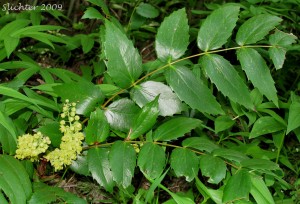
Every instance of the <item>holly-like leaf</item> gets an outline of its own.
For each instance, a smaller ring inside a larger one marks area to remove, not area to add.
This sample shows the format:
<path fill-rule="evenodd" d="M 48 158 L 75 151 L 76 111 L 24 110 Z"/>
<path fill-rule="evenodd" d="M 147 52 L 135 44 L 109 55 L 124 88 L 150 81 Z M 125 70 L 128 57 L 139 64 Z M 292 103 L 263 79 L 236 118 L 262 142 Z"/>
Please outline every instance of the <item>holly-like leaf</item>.
<path fill-rule="evenodd" d="M 182 101 L 186 102 L 190 107 L 206 113 L 213 114 L 219 114 L 224 113 L 220 105 L 210 91 L 206 85 L 198 78 L 187 68 L 183 66 L 172 67 L 165 72 L 166 79 L 168 83 Z"/>
<path fill-rule="evenodd" d="M 239 7 L 235 5 L 231 5 L 229 6 L 225 6 L 215 10 L 206 18 L 200 28 L 197 39 L 198 46 L 201 50 L 205 51 L 217 49 L 219 48 L 226 43 L 228 38 L 230 37 L 238 19 L 239 11 Z"/>
<path fill-rule="evenodd" d="M 287 127 L 273 118 L 274 117 L 269 116 L 265 116 L 260 118 L 254 123 L 254 124 L 252 129 L 250 133 L 250 138 L 254 138 L 259 136 L 275 132 L 282 130 L 286 128 Z"/>
<path fill-rule="evenodd" d="M 134 139 L 145 133 L 153 127 L 153 126 L 156 122 L 156 120 L 159 114 L 158 103 L 158 97 L 157 97 L 151 102 L 150 102 L 144 106 L 138 115 L 130 131 L 129 137 L 130 139 Z"/>
<path fill-rule="evenodd" d="M 248 199 L 252 184 L 251 183 L 251 178 L 249 172 L 248 172 L 244 170 L 240 170 L 235 174 L 231 176 L 225 186 L 222 200 L 224 204 L 225 203 L 229 203 L 235 200 L 239 200 L 244 199 L 248 200 Z"/>
<path fill-rule="evenodd" d="M 152 101 L 159 95 L 158 103 L 158 107 L 160 112 L 160 115 L 165 116 L 172 116 L 173 114 L 181 112 L 183 107 L 181 102 L 174 92 L 172 91 L 170 87 L 160 82 L 150 81 L 148 81 L 134 87 L 131 92 L 132 98 L 140 107 L 142 107 L 146 104 Z"/>
<path fill-rule="evenodd" d="M 101 109 L 97 108 L 94 112 L 91 113 L 90 118 L 88 122 L 88 125 L 85 130 L 86 136 L 86 140 L 85 140 L 88 144 L 92 144 L 96 142 L 100 143 L 104 141 L 105 141 L 109 134 L 109 125 L 106 117 L 104 113 Z"/>
<path fill-rule="evenodd" d="M 246 85 L 243 80 L 235 69 L 230 63 L 230 62 L 225 59 L 221 56 L 216 54 L 210 54 L 204 56 L 200 58 L 200 63 L 204 69 L 205 73 L 207 74 L 210 79 L 224 95 L 230 97 L 228 98 L 237 103 L 241 104 L 250 109 L 255 108 L 251 102 L 250 93 Z"/>
<path fill-rule="evenodd" d="M 93 178 L 102 186 L 109 192 L 112 193 L 113 191 L 114 184 L 112 172 L 110 169 L 110 165 L 108 156 L 109 154 L 109 149 L 103 148 L 94 148 L 88 150 L 88 166 L 89 170 L 91 173 Z"/>
<path fill-rule="evenodd" d="M 109 159 L 112 172 L 114 181 L 116 181 L 118 185 L 122 185 L 126 189 L 131 183 L 132 178 L 134 174 L 134 169 L 136 165 L 136 153 L 133 147 L 129 144 L 121 141 L 117 141 L 112 145 L 111 150 L 109 154 Z"/>
<path fill-rule="evenodd" d="M 201 125 L 201 121 L 197 119 L 191 118 L 181 117 L 177 117 L 179 118 L 173 118 L 159 126 L 154 132 L 153 135 L 153 139 L 156 141 L 168 141 L 176 139 L 191 131 L 193 129 Z"/>
<path fill-rule="evenodd" d="M 119 87 L 123 88 L 127 88 L 137 79 L 138 79 L 142 72 L 142 60 L 138 52 L 134 47 L 133 44 L 121 30 L 111 22 L 107 20 L 105 22 L 105 32 L 104 53 L 107 60 L 106 62 L 108 73 L 112 79 Z"/>
<path fill-rule="evenodd" d="M 161 175 L 165 166 L 166 160 L 165 152 L 164 151 L 162 147 L 152 143 L 147 143 L 142 146 L 142 147 L 139 153 L 138 160 L 138 165 L 140 168 L 142 172 L 143 172 L 151 178 L 154 179 Z"/>
<path fill-rule="evenodd" d="M 116 101 L 109 105 L 105 111 L 105 115 L 107 118 L 107 120 L 112 128 L 118 130 L 126 132 L 128 132 L 130 128 L 135 120 L 140 110 L 135 104 L 134 102 L 128 99 L 124 98 L 121 99 Z"/>
<path fill-rule="evenodd" d="M 292 34 L 285 33 L 281 31 L 277 30 L 276 30 L 274 34 L 270 35 L 269 41 L 271 45 L 273 45 L 274 46 L 269 49 L 269 53 L 274 65 L 277 70 L 282 68 L 285 58 L 286 51 L 286 47 L 290 45 L 296 41 L 297 37 Z"/>
<path fill-rule="evenodd" d="M 217 184 L 223 180 L 225 178 L 226 174 L 226 170 L 227 170 L 225 162 L 221 159 L 217 157 L 210 155 L 202 155 L 200 158 L 200 168 L 203 176 L 209 177 L 208 183 Z"/>
<path fill-rule="evenodd" d="M 237 54 L 238 58 L 242 66 L 242 69 L 245 71 L 248 78 L 259 91 L 266 96 L 269 100 L 273 101 L 276 106 L 278 106 L 277 90 L 276 89 L 274 83 L 275 83 L 272 77 L 269 69 L 261 55 L 254 49 L 252 48 L 245 48 L 237 50 Z"/>
<path fill-rule="evenodd" d="M 185 52 L 189 43 L 189 30 L 188 21 L 185 9 L 184 8 L 174 12 L 169 16 L 165 18 L 158 30 L 155 43 L 155 47 L 157 55 L 160 60 L 165 62 L 174 60 L 180 58 Z"/>
<path fill-rule="evenodd" d="M 176 175 L 176 176 L 180 177 L 181 176 L 185 176 L 187 181 L 189 182 L 193 180 L 196 174 L 197 175 L 198 173 L 198 168 L 199 170 L 198 164 L 199 166 L 199 160 L 195 153 L 190 150 L 185 148 L 180 148 L 182 149 L 177 148 L 172 151 L 171 158 L 171 168 L 173 168 Z"/>
<path fill-rule="evenodd" d="M 90 114 L 95 108 L 97 104 L 101 104 L 104 100 L 104 96 L 101 91 L 100 88 L 90 82 L 82 80 L 78 82 L 65 83 L 61 85 L 53 87 L 54 93 L 61 97 L 63 101 L 67 99 L 71 102 L 77 102 L 76 109 L 77 114 L 81 114 L 86 115 Z"/>
<path fill-rule="evenodd" d="M 249 19 L 241 25 L 236 35 L 236 41 L 239 45 L 243 45 L 255 43 L 260 40 L 261 40 L 273 29 L 282 21 L 282 19 L 276 16 L 275 16 L 268 14 L 260 14 Z"/>

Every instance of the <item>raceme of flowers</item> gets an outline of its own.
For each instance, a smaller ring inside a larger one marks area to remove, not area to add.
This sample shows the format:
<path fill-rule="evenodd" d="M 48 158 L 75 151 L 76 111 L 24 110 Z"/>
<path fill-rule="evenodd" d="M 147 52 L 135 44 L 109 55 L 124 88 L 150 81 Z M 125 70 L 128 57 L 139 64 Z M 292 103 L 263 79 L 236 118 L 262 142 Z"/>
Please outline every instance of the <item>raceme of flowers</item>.
<path fill-rule="evenodd" d="M 82 126 L 78 119 L 80 119 L 78 115 L 76 115 L 76 103 L 71 103 L 67 99 L 63 107 L 63 111 L 61 115 L 62 120 L 60 122 L 60 130 L 63 134 L 61 141 L 60 148 L 57 148 L 53 151 L 44 156 L 51 164 L 54 167 L 55 171 L 62 170 L 66 165 L 70 165 L 73 161 L 77 159 L 77 155 L 82 151 L 82 141 L 84 138 L 84 134 L 80 131 L 82 130 Z M 39 154 L 46 152 L 50 143 L 50 139 L 44 136 L 39 132 L 33 135 L 28 134 L 18 137 L 18 148 L 16 151 L 16 158 L 21 159 L 29 159 L 32 161 L 37 161 Z"/>

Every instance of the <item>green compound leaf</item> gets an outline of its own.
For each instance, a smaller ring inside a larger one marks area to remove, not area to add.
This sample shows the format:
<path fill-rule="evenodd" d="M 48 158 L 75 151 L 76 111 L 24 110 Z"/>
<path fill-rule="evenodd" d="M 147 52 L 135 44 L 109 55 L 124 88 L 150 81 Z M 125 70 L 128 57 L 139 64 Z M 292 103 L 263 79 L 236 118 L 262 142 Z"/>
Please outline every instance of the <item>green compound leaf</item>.
<path fill-rule="evenodd" d="M 199 79 L 186 67 L 181 66 L 179 67 L 171 68 L 165 72 L 166 79 L 168 83 L 182 101 L 186 102 L 190 107 L 198 110 L 201 112 L 212 114 L 222 114 L 223 112 L 220 105 L 216 100 L 207 86 Z"/>
<path fill-rule="evenodd" d="M 211 152 L 214 150 L 219 148 L 220 147 L 213 142 L 206 138 L 200 137 L 189 137 L 182 142 L 182 146 L 184 147 L 188 147 L 196 149 L 202 151 L 206 151 L 210 153 Z"/>
<path fill-rule="evenodd" d="M 155 43 L 155 47 L 158 58 L 162 61 L 166 62 L 174 60 L 180 58 L 185 52 L 189 43 L 189 30 L 188 21 L 185 9 L 184 8 L 174 12 L 169 16 L 165 18 L 158 30 Z"/>
<path fill-rule="evenodd" d="M 88 122 L 88 124 L 85 130 L 86 135 L 86 139 L 85 140 L 88 144 L 92 144 L 96 142 L 100 143 L 104 141 L 105 141 L 109 134 L 110 129 L 109 128 L 109 124 L 106 117 L 104 113 L 101 109 L 97 108 L 94 112 L 91 113 L 90 118 Z"/>
<path fill-rule="evenodd" d="M 113 191 L 114 184 L 112 172 L 110 169 L 109 156 L 109 149 L 105 148 L 94 148 L 88 150 L 88 156 L 87 154 L 88 160 L 88 166 L 89 170 L 91 173 L 93 178 L 102 186 L 109 192 L 112 193 Z"/>
<path fill-rule="evenodd" d="M 136 9 L 136 11 L 139 15 L 144 17 L 147 18 L 154 18 L 158 16 L 159 15 L 159 11 L 154 7 L 150 4 L 146 3 L 141 3 Z"/>
<path fill-rule="evenodd" d="M 158 104 L 160 115 L 165 116 L 171 116 L 182 111 L 182 103 L 176 95 L 171 89 L 170 87 L 166 85 L 161 82 L 149 81 L 148 81 L 134 87 L 131 92 L 132 98 L 140 107 L 142 107 L 146 104 L 152 101 L 159 95 Z"/>
<path fill-rule="evenodd" d="M 200 58 L 200 63 L 204 69 L 205 73 L 207 74 L 210 79 L 224 95 L 230 97 L 228 98 L 237 103 L 241 104 L 250 109 L 253 109 L 254 107 L 251 101 L 250 93 L 246 85 L 243 80 L 235 69 L 230 63 L 230 62 L 225 59 L 221 56 L 216 54 L 210 54 L 204 56 Z"/>
<path fill-rule="evenodd" d="M 225 162 L 221 159 L 217 157 L 210 155 L 202 155 L 200 158 L 200 168 L 203 176 L 209 177 L 208 182 L 213 184 L 217 184 L 223 180 L 225 178 L 226 174 L 226 170 L 227 170 Z"/>
<path fill-rule="evenodd" d="M 133 44 L 122 31 L 111 22 L 106 20 L 105 25 L 105 32 L 104 53 L 107 60 L 106 62 L 108 73 L 112 79 L 119 87 L 123 88 L 127 88 L 137 79 L 138 79 L 142 72 L 142 60 L 138 52 L 134 47 Z"/>
<path fill-rule="evenodd" d="M 270 36 L 269 40 L 270 44 L 274 46 L 269 49 L 269 54 L 273 62 L 275 67 L 277 70 L 282 68 L 283 64 L 285 59 L 286 49 L 285 47 L 290 45 L 296 41 L 297 37 L 292 34 L 285 33 L 281 31 L 277 30 L 276 30 L 274 34 L 270 35 Z"/>
<path fill-rule="evenodd" d="M 125 98 L 118 100 L 109 105 L 105 111 L 105 115 L 109 123 L 111 128 L 122 131 L 127 132 L 128 132 L 133 125 L 136 118 L 140 110 L 133 101 L 130 100 L 126 98 Z"/>
<path fill-rule="evenodd" d="M 197 175 L 199 167 L 198 168 L 199 162 L 199 160 L 195 153 L 190 150 L 185 148 L 180 148 L 182 149 L 177 148 L 172 151 L 170 160 L 171 164 L 171 167 L 174 171 L 177 177 L 184 176 L 185 176 L 187 181 L 189 182 L 193 180 L 195 176 L 196 175 Z"/>
<path fill-rule="evenodd" d="M 116 181 L 118 185 L 120 185 L 125 188 L 127 188 L 131 183 L 132 178 L 134 174 L 134 169 L 136 165 L 136 153 L 132 145 L 129 144 L 121 141 L 117 141 L 112 145 L 111 150 L 109 154 L 109 159 L 112 172 L 114 181 Z"/>
<path fill-rule="evenodd" d="M 156 120 L 159 114 L 158 103 L 158 95 L 155 99 L 144 106 L 137 117 L 130 131 L 129 138 L 132 139 L 130 140 L 135 139 L 145 133 L 151 129 L 156 122 Z"/>
<path fill-rule="evenodd" d="M 226 43 L 228 38 L 230 37 L 238 19 L 239 11 L 239 7 L 237 6 L 231 5 L 229 6 L 225 6 L 215 10 L 207 17 L 201 26 L 198 35 L 197 40 L 198 46 L 201 50 L 206 51 L 217 49 L 219 48 Z"/>
<path fill-rule="evenodd" d="M 142 147 L 139 153 L 138 158 L 138 165 L 142 172 L 147 175 L 151 178 L 154 179 L 160 176 L 162 173 L 164 169 L 166 161 L 166 158 L 165 153 L 162 147 L 158 145 L 151 143 L 147 143 L 142 146 Z"/>
<path fill-rule="evenodd" d="M 72 82 L 53 87 L 54 93 L 61 97 L 64 102 L 67 98 L 68 99 L 72 102 L 76 102 L 76 110 L 77 114 L 89 115 L 95 108 L 98 104 L 102 104 L 104 100 L 104 96 L 101 91 L 99 87 L 98 87 L 92 83 L 87 81 L 82 80 L 78 82 Z"/>
<path fill-rule="evenodd" d="M 252 44 L 257 42 L 257 41 L 261 40 L 273 29 L 282 21 L 282 19 L 276 16 L 275 16 L 268 14 L 262 14 L 253 17 L 249 19 L 241 25 L 237 33 L 236 38 L 236 42 L 241 46 L 248 44 Z"/>
<path fill-rule="evenodd" d="M 288 123 L 287 130 L 286 134 L 287 134 L 291 131 L 299 127 L 300 125 L 300 102 L 294 101 L 293 100 L 290 106 L 289 111 Z"/>
<path fill-rule="evenodd" d="M 191 118 L 181 117 L 177 117 L 179 118 L 173 118 L 159 126 L 154 132 L 153 135 L 153 139 L 156 141 L 168 141 L 176 139 L 183 136 L 187 133 L 199 126 L 201 125 L 201 121 L 197 119 Z"/>
<path fill-rule="evenodd" d="M 39 203 L 40 204 L 44 204 L 60 202 L 76 204 L 87 204 L 87 202 L 83 199 L 78 197 L 71 193 L 65 191 L 61 188 L 52 186 L 49 186 L 43 183 L 39 182 L 34 182 L 33 185 L 34 192 L 28 202 L 28 204 L 35 204 Z"/>
<path fill-rule="evenodd" d="M 255 138 L 259 136 L 275 132 L 282 130 L 286 128 L 287 127 L 273 118 L 274 117 L 269 116 L 265 116 L 260 118 L 254 123 L 254 124 L 252 129 L 250 133 L 250 138 Z"/>
<path fill-rule="evenodd" d="M 254 175 L 251 175 L 251 181 L 252 185 L 250 193 L 254 198 L 257 204 L 275 204 L 274 200 L 268 188 L 262 178 Z"/>
<path fill-rule="evenodd" d="M 277 90 L 276 89 L 274 83 L 275 83 L 272 77 L 269 69 L 261 55 L 254 49 L 250 48 L 248 48 L 238 49 L 237 54 L 238 58 L 242 66 L 242 69 L 245 71 L 248 78 L 259 91 L 266 96 L 269 100 L 273 101 L 276 106 L 278 106 Z"/>
<path fill-rule="evenodd" d="M 249 172 L 248 172 L 244 170 L 240 170 L 235 174 L 231 176 L 225 186 L 223 193 L 223 197 L 222 199 L 223 203 L 229 203 L 234 201 L 235 200 L 239 200 L 243 199 L 248 200 L 252 184 L 251 183 L 251 178 Z"/>
<path fill-rule="evenodd" d="M 30 181 L 29 176 L 23 165 L 17 160 L 14 157 L 6 155 L 0 155 L 0 188 L 5 194 L 8 198 L 10 202 L 11 203 L 15 204 L 22 203 L 26 203 L 26 201 L 30 196 L 32 192 L 31 182 Z"/>

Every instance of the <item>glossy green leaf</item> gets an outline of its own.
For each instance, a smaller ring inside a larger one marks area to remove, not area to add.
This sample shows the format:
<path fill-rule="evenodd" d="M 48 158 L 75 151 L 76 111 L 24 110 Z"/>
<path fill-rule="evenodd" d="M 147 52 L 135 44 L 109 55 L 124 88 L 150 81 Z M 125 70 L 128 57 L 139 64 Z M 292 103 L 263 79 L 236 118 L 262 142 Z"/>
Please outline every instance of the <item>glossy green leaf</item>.
<path fill-rule="evenodd" d="M 230 129 L 235 123 L 235 120 L 234 120 L 230 117 L 226 115 L 222 116 L 220 116 L 216 118 L 214 125 L 215 125 L 215 129 L 216 133 L 218 133 L 222 131 Z"/>
<path fill-rule="evenodd" d="M 254 123 L 254 124 L 252 129 L 250 133 L 250 138 L 254 138 L 259 136 L 264 135 L 282 130 L 286 128 L 287 127 L 273 118 L 274 117 L 269 116 L 265 116 L 260 118 Z"/>
<path fill-rule="evenodd" d="M 192 181 L 197 173 L 198 175 L 199 164 L 199 160 L 196 154 L 190 150 L 186 148 L 177 148 L 172 151 L 170 161 L 171 167 L 174 171 L 177 177 L 184 176 L 188 182 Z"/>
<path fill-rule="evenodd" d="M 148 175 L 150 178 L 154 179 L 160 176 L 162 173 L 164 169 L 166 161 L 166 158 L 165 153 L 162 147 L 158 145 L 151 143 L 147 143 L 142 146 L 138 156 L 138 165 L 142 172 Z"/>
<path fill-rule="evenodd" d="M 295 42 L 297 38 L 295 35 L 282 32 L 283 31 L 276 30 L 274 34 L 270 35 L 269 41 L 272 46 L 273 44 L 273 47 L 269 48 L 269 53 L 270 57 L 272 60 L 274 65 L 277 70 L 282 68 L 285 58 L 286 51 L 286 47 L 294 43 L 296 43 Z"/>
<path fill-rule="evenodd" d="M 279 169 L 279 165 L 271 161 L 264 159 L 246 159 L 248 160 L 244 160 L 240 163 L 242 167 L 248 168 L 256 170 L 258 169 L 267 170 L 277 170 Z"/>
<path fill-rule="evenodd" d="M 30 181 L 29 176 L 22 164 L 17 160 L 14 157 L 6 155 L 0 155 L 0 188 L 5 194 L 9 199 L 11 204 L 12 203 L 16 204 L 19 203 L 26 203 L 26 201 L 30 196 L 32 192 L 31 182 Z"/>
<path fill-rule="evenodd" d="M 200 63 L 204 69 L 205 73 L 207 74 L 210 79 L 223 94 L 233 101 L 237 103 L 241 104 L 250 109 L 252 109 L 253 105 L 251 102 L 250 93 L 246 85 L 243 80 L 235 69 L 230 63 L 230 62 L 225 59 L 221 56 L 216 54 L 210 54 L 204 56 L 200 58 Z"/>
<path fill-rule="evenodd" d="M 104 21 L 105 19 L 105 17 L 96 9 L 92 7 L 88 7 L 85 11 L 83 16 L 80 18 L 85 19 L 99 19 Z"/>
<path fill-rule="evenodd" d="M 225 186 L 223 193 L 223 197 L 222 199 L 223 203 L 229 203 L 234 201 L 235 200 L 247 199 L 248 200 L 252 184 L 251 183 L 251 178 L 249 172 L 248 172 L 244 170 L 239 170 L 238 172 L 230 177 Z"/>
<path fill-rule="evenodd" d="M 200 158 L 200 166 L 201 172 L 203 176 L 209 177 L 208 182 L 213 184 L 217 184 L 219 183 L 225 178 L 226 174 L 226 170 L 227 170 L 225 162 L 221 159 L 217 157 L 210 155 L 202 155 Z"/>
<path fill-rule="evenodd" d="M 201 125 L 201 121 L 197 119 L 192 118 L 180 117 L 176 117 L 178 118 L 173 118 L 162 124 L 154 131 L 153 135 L 153 139 L 156 141 L 168 141 L 176 139 L 183 136 L 187 133 L 199 126 Z"/>
<path fill-rule="evenodd" d="M 108 73 L 117 85 L 122 88 L 127 88 L 138 79 L 142 72 L 142 60 L 137 50 L 133 46 L 133 44 L 122 31 L 111 22 L 106 19 L 105 26 L 105 32 L 104 53 L 105 53 L 107 69 Z"/>
<path fill-rule="evenodd" d="M 112 145 L 111 150 L 109 154 L 109 159 L 112 172 L 114 181 L 116 181 L 118 185 L 120 185 L 126 188 L 131 184 L 131 181 L 134 174 L 134 170 L 136 165 L 136 153 L 133 147 L 129 144 L 121 141 L 117 141 Z"/>
<path fill-rule="evenodd" d="M 239 6 L 234 5 L 230 5 L 228 6 L 224 6 L 220 8 L 213 11 L 204 21 L 200 28 L 197 39 L 198 46 L 201 50 L 205 51 L 217 49 L 219 48 L 226 43 L 228 38 L 230 37 L 238 19 L 239 11 Z"/>
<path fill-rule="evenodd" d="M 55 93 L 62 98 L 63 102 L 67 99 L 71 102 L 77 102 L 76 109 L 77 114 L 80 114 L 87 115 L 92 112 L 95 108 L 96 107 L 104 101 L 104 96 L 99 88 L 90 82 L 85 81 L 81 80 L 82 81 L 76 82 L 67 83 L 57 86 L 53 87 Z"/>
<path fill-rule="evenodd" d="M 91 113 L 90 118 L 88 122 L 88 124 L 85 130 L 86 135 L 86 139 L 85 140 L 88 144 L 92 144 L 96 142 L 100 143 L 105 141 L 109 134 L 110 129 L 109 128 L 109 124 L 106 117 L 102 109 L 97 108 L 96 110 Z"/>
<path fill-rule="evenodd" d="M 210 153 L 211 152 L 214 150 L 219 148 L 220 147 L 213 142 L 206 138 L 200 137 L 189 137 L 182 142 L 182 146 L 184 147 L 188 147 L 196 149 L 202 151 L 206 151 Z"/>
<path fill-rule="evenodd" d="M 237 54 L 238 58 L 242 66 L 242 69 L 246 72 L 248 79 L 252 82 L 254 86 L 258 88 L 260 92 L 266 96 L 269 100 L 273 101 L 276 106 L 278 106 L 278 101 L 276 87 L 275 89 L 274 83 L 275 83 L 272 77 L 269 69 L 261 55 L 254 49 L 252 48 L 245 48 L 237 50 Z"/>
<path fill-rule="evenodd" d="M 158 29 L 156 38 L 155 43 L 155 48 L 157 55 L 160 60 L 165 62 L 174 60 L 180 58 L 185 52 L 189 43 L 189 30 L 188 21 L 185 9 L 184 8 L 174 12 L 169 16 L 165 18 Z"/>
<path fill-rule="evenodd" d="M 33 185 L 34 192 L 28 202 L 28 204 L 38 204 L 36 203 L 43 204 L 54 203 L 58 202 L 62 202 L 76 204 L 87 204 L 87 201 L 74 195 L 74 194 L 65 191 L 61 188 L 53 186 L 49 186 L 41 182 L 34 182 Z"/>
<path fill-rule="evenodd" d="M 145 3 L 140 3 L 138 7 L 136 8 L 136 12 L 141 16 L 142 16 L 146 18 L 154 18 L 158 16 L 159 15 L 159 11 L 153 6 L 151 4 Z"/>
<path fill-rule="evenodd" d="M 186 67 L 181 66 L 179 67 L 171 68 L 165 73 L 166 79 L 168 83 L 182 101 L 186 102 L 190 107 L 206 113 L 213 114 L 219 114 L 224 113 L 220 105 L 216 100 L 207 86 L 198 78 L 196 78 L 194 74 Z"/>
<path fill-rule="evenodd" d="M 128 132 L 130 128 L 133 125 L 136 118 L 137 117 L 140 110 L 135 104 L 134 102 L 128 99 L 124 98 L 119 100 L 118 100 L 110 104 L 105 111 L 105 115 L 107 119 L 107 120 L 112 128 L 117 130 L 124 131 Z"/>
<path fill-rule="evenodd" d="M 160 112 L 160 115 L 165 116 L 172 116 L 173 114 L 181 112 L 183 107 L 181 102 L 174 92 L 172 92 L 171 88 L 161 82 L 149 81 L 148 81 L 134 87 L 131 92 L 132 98 L 140 107 L 142 107 L 146 104 L 152 101 L 159 95 L 158 103 L 158 107 Z"/>
<path fill-rule="evenodd" d="M 218 156 L 228 160 L 240 162 L 244 160 L 249 159 L 246 155 L 239 151 L 233 150 L 233 149 L 217 148 L 219 149 L 215 149 L 212 153 L 213 156 Z"/>
<path fill-rule="evenodd" d="M 268 188 L 262 178 L 254 175 L 251 175 L 251 181 L 252 185 L 250 193 L 254 198 L 257 204 L 275 204 L 274 200 Z"/>
<path fill-rule="evenodd" d="M 292 101 L 291 106 L 290 104 L 289 112 L 288 123 L 287 130 L 286 134 L 287 134 L 293 130 L 299 127 L 300 125 L 300 102 L 296 101 Z"/>
<path fill-rule="evenodd" d="M 63 136 L 60 130 L 60 126 L 59 122 L 51 122 L 39 127 L 38 130 L 39 131 L 44 135 L 50 138 L 51 142 L 51 146 L 52 145 L 55 147 L 59 147 L 61 142 L 61 137 Z"/>
<path fill-rule="evenodd" d="M 93 178 L 102 186 L 109 192 L 112 193 L 114 185 L 113 176 L 112 172 L 110 168 L 109 157 L 109 149 L 103 148 L 93 148 L 88 150 L 88 166 L 89 170 L 91 173 Z M 120 163 L 122 162 L 121 160 Z"/>
<path fill-rule="evenodd" d="M 90 176 L 90 171 L 89 169 L 87 156 L 84 151 L 84 154 L 78 155 L 77 154 L 77 159 L 71 163 L 73 164 L 70 165 L 70 169 L 74 172 L 78 174 L 86 176 Z"/>
<path fill-rule="evenodd" d="M 249 19 L 241 25 L 236 35 L 236 42 L 240 45 L 251 44 L 263 39 L 271 30 L 275 28 L 282 20 L 281 18 L 268 14 L 260 14 Z"/>
<path fill-rule="evenodd" d="M 156 122 L 156 120 L 159 114 L 158 103 L 158 97 L 157 97 L 151 102 L 150 102 L 144 106 L 138 115 L 131 129 L 130 128 L 129 138 L 131 139 L 135 139 L 145 133 L 151 129 Z"/>

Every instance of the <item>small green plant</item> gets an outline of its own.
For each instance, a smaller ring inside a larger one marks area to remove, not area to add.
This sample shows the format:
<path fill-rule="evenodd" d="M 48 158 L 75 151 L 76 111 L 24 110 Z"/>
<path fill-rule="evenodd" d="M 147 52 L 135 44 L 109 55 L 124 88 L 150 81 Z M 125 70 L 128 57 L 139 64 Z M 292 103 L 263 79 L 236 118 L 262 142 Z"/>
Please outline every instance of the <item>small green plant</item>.
<path fill-rule="evenodd" d="M 127 37 L 126 32 L 135 37 L 133 25 L 127 24 L 124 29 L 116 19 L 110 15 L 107 5 L 102 1 L 89 1 L 100 7 L 105 17 L 95 8 L 89 7 L 83 17 L 102 20 L 97 41 L 100 45 L 99 58 L 95 58 L 93 69 L 84 70 L 82 77 L 64 69 L 41 67 L 28 58 L 19 54 L 21 61 L 8 61 L 0 64 L 0 71 L 23 68 L 11 82 L 0 85 L 1 102 L 0 107 L 0 150 L 0 203 L 49 203 L 54 202 L 77 203 L 87 203 L 87 201 L 57 187 L 47 185 L 42 182 L 40 173 L 34 170 L 46 166 L 42 174 L 50 175 L 54 173 L 63 177 L 69 172 L 93 178 L 107 193 L 111 199 L 98 202 L 123 203 L 282 203 L 298 202 L 299 186 L 286 181 L 286 173 L 292 173 L 299 181 L 299 163 L 292 163 L 285 142 L 290 136 L 297 145 L 300 140 L 300 102 L 299 89 L 292 89 L 283 96 L 278 93 L 273 75 L 283 69 L 287 51 L 295 49 L 292 44 L 297 40 L 295 35 L 279 30 L 284 20 L 277 15 L 263 12 L 245 16 L 247 7 L 241 4 L 225 4 L 214 9 L 201 23 L 196 36 L 192 36 L 195 29 L 190 27 L 186 9 L 179 9 L 164 18 L 158 29 L 154 40 L 156 59 L 144 63 L 132 40 Z M 130 20 L 133 24 L 137 17 L 156 18 L 160 11 L 150 3 L 135 3 Z M 188 190 L 172 191 L 165 181 L 173 178 L 183 179 L 188 185 Z M 86 39 L 81 41 L 82 51 L 87 54 L 94 45 L 93 35 L 85 35 Z M 32 30 L 42 36 L 53 39 L 50 34 L 43 35 L 44 27 L 29 26 L 30 21 L 18 32 Z M 3 39 L 7 58 L 12 55 L 19 44 L 20 36 L 13 46 L 8 46 L 9 37 Z M 35 86 L 27 86 L 26 81 L 36 74 L 43 83 Z M 70 38 L 58 35 L 66 46 L 78 41 L 80 35 Z M 19 20 L 15 20 L 0 29 L 4 32 Z M 188 48 L 194 44 L 201 51 L 195 54 Z M 101 77 L 101 83 L 92 83 L 95 77 Z M 53 43 L 34 37 L 49 46 Z M 13 32 L 10 37 L 18 36 Z M 140 187 L 146 183 L 149 187 Z M 62 106 L 59 101 L 66 102 Z"/>

